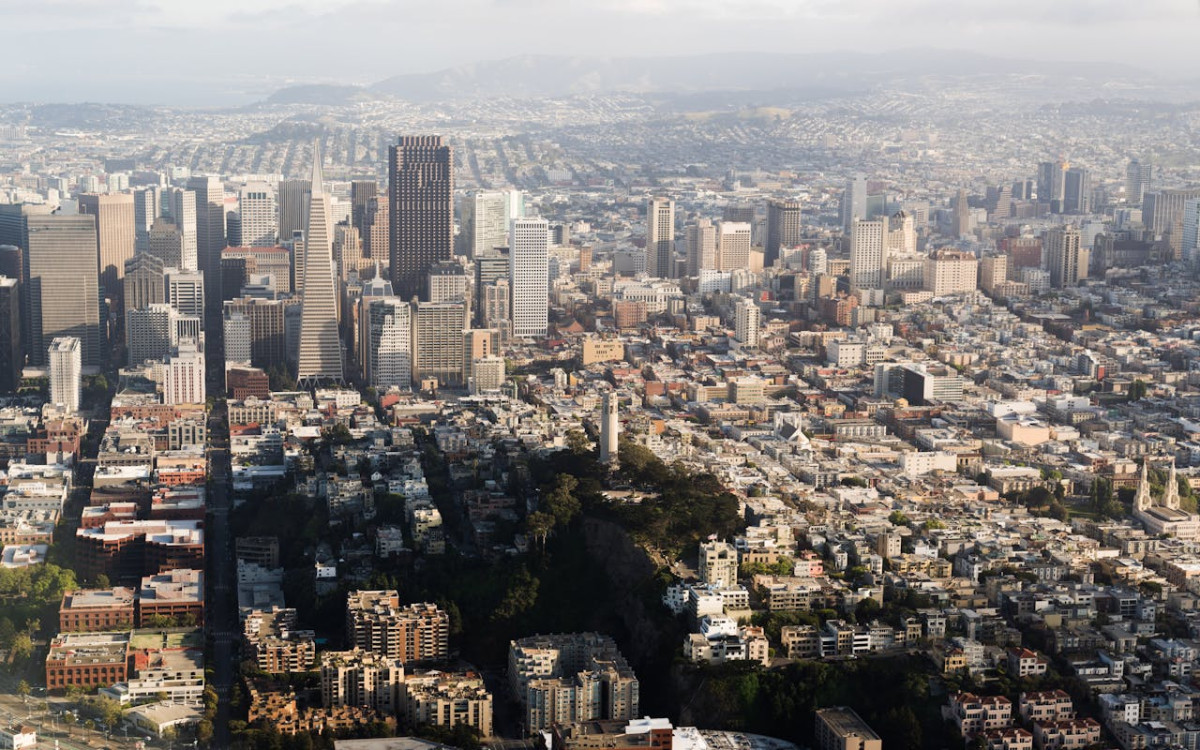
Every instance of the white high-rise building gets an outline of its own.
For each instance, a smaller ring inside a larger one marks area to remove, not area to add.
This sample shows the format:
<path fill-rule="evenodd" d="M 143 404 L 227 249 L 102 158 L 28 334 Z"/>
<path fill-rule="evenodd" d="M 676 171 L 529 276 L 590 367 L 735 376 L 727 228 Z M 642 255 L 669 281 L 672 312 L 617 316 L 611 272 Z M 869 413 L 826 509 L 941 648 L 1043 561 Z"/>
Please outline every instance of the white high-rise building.
<path fill-rule="evenodd" d="M 278 211 L 274 189 L 270 184 L 263 182 L 251 182 L 242 186 L 239 193 L 240 245 L 250 247 L 273 247 L 277 245 L 278 237 Z"/>
<path fill-rule="evenodd" d="M 182 315 L 198 317 L 202 322 L 204 318 L 205 288 L 203 275 L 197 271 L 187 271 L 174 268 L 166 268 L 164 273 L 167 295 L 167 302 Z"/>
<path fill-rule="evenodd" d="M 171 405 L 180 404 L 203 404 L 206 400 L 205 369 L 205 356 L 194 341 L 185 341 L 180 343 L 163 364 L 163 387 L 164 403 Z"/>
<path fill-rule="evenodd" d="M 183 270 L 198 271 L 197 207 L 195 191 L 175 188 L 163 195 L 163 211 L 165 215 L 169 206 L 169 216 L 182 238 L 179 267 Z"/>
<path fill-rule="evenodd" d="M 167 303 L 153 303 L 143 308 L 129 310 L 126 314 L 126 335 L 128 363 L 130 367 L 137 367 L 148 361 L 160 361 L 169 355 L 173 347 L 178 346 L 178 311 Z"/>
<path fill-rule="evenodd" d="M 324 192 L 319 141 L 314 143 L 314 161 L 311 181 L 312 187 L 304 244 L 303 297 L 301 312 L 297 380 L 304 387 L 344 382 L 338 321 L 338 308 L 333 266 L 329 198 Z"/>
<path fill-rule="evenodd" d="M 748 269 L 750 265 L 750 254 L 752 243 L 752 228 L 750 223 L 744 222 L 731 222 L 723 221 L 718 223 L 716 234 L 717 248 L 717 255 L 719 266 L 717 270 L 726 271 L 731 271 L 735 269 Z"/>
<path fill-rule="evenodd" d="M 715 270 L 719 266 L 717 254 L 717 237 L 716 230 L 710 219 L 699 219 L 696 223 L 688 225 L 685 230 L 685 240 L 687 263 L 687 275 L 691 277 L 699 276 L 702 270 Z"/>
<path fill-rule="evenodd" d="M 852 289 L 883 289 L 886 263 L 886 254 L 884 242 L 884 221 L 856 220 L 853 225 L 851 237 L 850 268 L 850 282 Z"/>
<path fill-rule="evenodd" d="M 510 220 L 524 216 L 523 201 L 512 199 L 512 192 L 519 196 L 519 191 L 472 191 L 464 197 L 460 210 L 460 230 L 462 238 L 462 251 L 471 259 L 499 254 L 495 248 L 507 246 Z M 513 210 L 520 212 L 512 215 Z"/>
<path fill-rule="evenodd" d="M 497 355 L 488 355 L 476 358 L 472 362 L 472 370 L 470 378 L 470 387 L 473 394 L 501 391 L 505 381 L 506 371 L 504 358 Z"/>
<path fill-rule="evenodd" d="M 1050 283 L 1053 288 L 1062 288 L 1072 286 L 1087 278 L 1090 259 L 1090 249 L 1082 246 L 1079 228 L 1072 226 L 1065 226 L 1047 231 L 1044 240 Z"/>
<path fill-rule="evenodd" d="M 977 288 L 978 278 L 978 259 L 973 253 L 950 250 L 940 250 L 924 260 L 923 274 L 924 278 L 924 288 L 936 296 L 940 296 L 970 292 Z"/>
<path fill-rule="evenodd" d="M 360 322 L 365 350 L 364 377 L 369 384 L 381 392 L 391 388 L 410 389 L 412 374 L 412 320 L 410 304 L 394 296 L 381 297 L 364 297 L 364 311 Z"/>
<path fill-rule="evenodd" d="M 1193 199 L 1185 202 L 1182 226 L 1182 238 L 1181 251 L 1183 259 L 1195 261 L 1200 256 L 1197 252 L 1200 247 L 1200 199 Z"/>
<path fill-rule="evenodd" d="M 250 318 L 245 314 L 238 312 L 229 312 L 223 317 L 224 345 L 224 350 L 226 364 L 238 363 L 249 364 L 252 360 L 252 326 Z"/>
<path fill-rule="evenodd" d="M 856 220 L 864 220 L 868 218 L 866 177 L 860 174 L 853 177 L 848 181 L 842 197 L 840 208 L 843 230 L 848 233 L 852 231 Z"/>
<path fill-rule="evenodd" d="M 617 461 L 619 449 L 619 441 L 618 399 L 615 392 L 610 390 L 603 394 L 601 409 L 600 440 L 600 461 L 607 464 Z"/>
<path fill-rule="evenodd" d="M 662 197 L 656 197 L 649 200 L 647 208 L 646 263 L 646 271 L 649 276 L 657 278 L 670 278 L 672 274 L 672 265 L 674 258 L 674 200 Z"/>
<path fill-rule="evenodd" d="M 1125 192 L 1126 204 L 1130 206 L 1138 206 L 1142 204 L 1145 193 L 1149 191 L 1151 184 L 1153 172 L 1152 163 L 1143 163 L 1134 158 L 1127 166 Z"/>
<path fill-rule="evenodd" d="M 512 221 L 509 244 L 512 328 L 512 336 L 519 338 L 545 337 L 548 330 L 549 290 L 548 271 L 549 243 L 549 225 L 545 219 L 524 218 Z"/>
<path fill-rule="evenodd" d="M 758 346 L 760 333 L 761 312 L 752 299 L 744 298 L 738 298 L 735 304 L 735 337 L 743 346 L 751 348 Z"/>
<path fill-rule="evenodd" d="M 821 247 L 815 247 L 811 249 L 808 258 L 808 269 L 811 274 L 816 275 L 823 275 L 828 273 L 828 254 L 825 248 Z"/>
<path fill-rule="evenodd" d="M 150 186 L 134 191 L 135 254 L 149 252 L 149 232 L 155 221 L 161 216 L 160 196 L 161 190 L 158 186 Z"/>
<path fill-rule="evenodd" d="M 698 572 L 701 581 L 715 587 L 722 588 L 732 588 L 737 586 L 738 566 L 738 557 L 736 547 L 724 541 L 708 541 L 701 543 L 700 548 Z"/>
<path fill-rule="evenodd" d="M 82 346 L 79 338 L 73 337 L 60 337 L 52 340 L 48 350 L 48 359 L 50 379 L 50 399 L 52 403 L 61 405 L 71 413 L 79 410 L 81 400 Z"/>
<path fill-rule="evenodd" d="M 906 211 L 898 211 L 888 219 L 888 231 L 886 241 L 886 248 L 889 253 L 906 254 L 912 254 L 917 252 L 917 242 L 914 219 Z"/>

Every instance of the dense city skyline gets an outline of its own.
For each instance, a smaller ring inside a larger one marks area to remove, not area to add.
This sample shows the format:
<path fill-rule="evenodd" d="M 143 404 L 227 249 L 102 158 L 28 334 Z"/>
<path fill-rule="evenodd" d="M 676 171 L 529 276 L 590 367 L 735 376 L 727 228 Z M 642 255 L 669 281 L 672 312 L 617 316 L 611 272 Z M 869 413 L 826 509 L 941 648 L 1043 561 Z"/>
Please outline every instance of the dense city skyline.
<path fill-rule="evenodd" d="M 209 3 L 49 1 L 0 11 L 8 45 L 0 108 L 0 748 L 90 750 L 1087 750 L 1200 747 L 1200 84 L 1191 57 L 1200 11 L 1196 0 L 1037 2 L 1033 0 L 444 0 L 213 0 Z"/>

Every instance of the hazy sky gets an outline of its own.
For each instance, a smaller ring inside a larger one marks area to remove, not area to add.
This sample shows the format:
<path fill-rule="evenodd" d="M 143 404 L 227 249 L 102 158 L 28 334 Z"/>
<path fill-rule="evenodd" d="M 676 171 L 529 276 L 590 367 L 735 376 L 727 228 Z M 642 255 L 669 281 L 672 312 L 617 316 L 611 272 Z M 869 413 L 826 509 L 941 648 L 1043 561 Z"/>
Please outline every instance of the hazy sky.
<path fill-rule="evenodd" d="M 530 53 L 606 56 L 688 54 L 725 51 L 815 52 L 845 50 L 869 52 L 915 47 L 961 48 L 1004 58 L 1121 62 L 1178 77 L 1200 78 L 1200 0 L 733 0 L 114 0 L 0 0 L 0 27 L 6 30 L 0 100 L 157 102 L 194 104 L 252 102 L 287 82 L 373 82 L 397 73 L 429 71 L 452 65 Z"/>

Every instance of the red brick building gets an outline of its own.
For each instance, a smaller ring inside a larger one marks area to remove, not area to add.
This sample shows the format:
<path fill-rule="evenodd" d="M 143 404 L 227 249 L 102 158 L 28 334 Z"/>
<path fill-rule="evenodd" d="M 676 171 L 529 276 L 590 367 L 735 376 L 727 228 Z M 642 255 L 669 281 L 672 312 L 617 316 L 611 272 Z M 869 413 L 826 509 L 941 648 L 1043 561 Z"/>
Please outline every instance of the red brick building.
<path fill-rule="evenodd" d="M 116 587 L 109 589 L 79 590 L 65 592 L 59 610 L 61 632 L 90 632 L 118 630 L 132 628 L 134 623 L 135 605 L 134 590 L 124 587 Z"/>

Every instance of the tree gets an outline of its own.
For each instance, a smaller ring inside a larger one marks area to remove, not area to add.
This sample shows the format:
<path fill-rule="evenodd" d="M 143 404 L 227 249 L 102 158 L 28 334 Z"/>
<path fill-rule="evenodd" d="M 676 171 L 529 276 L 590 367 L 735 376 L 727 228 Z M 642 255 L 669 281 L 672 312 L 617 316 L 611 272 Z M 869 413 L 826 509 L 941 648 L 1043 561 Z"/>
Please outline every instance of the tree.
<path fill-rule="evenodd" d="M 581 509 L 581 503 L 573 494 L 579 483 L 575 477 L 565 474 L 559 474 L 555 488 L 545 497 L 545 508 L 554 518 L 556 525 L 564 526 L 570 523 L 579 513 Z"/>
<path fill-rule="evenodd" d="M 1140 379 L 1135 379 L 1128 389 L 1128 402 L 1135 402 L 1142 399 L 1146 396 L 1148 388 L 1146 383 Z"/>
<path fill-rule="evenodd" d="M 95 587 L 99 589 L 107 589 L 111 587 L 110 579 L 107 575 L 100 573 L 95 577 L 94 582 Z"/>
<path fill-rule="evenodd" d="M 898 509 L 890 513 L 888 519 L 891 524 L 897 526 L 908 526 L 911 522 L 908 516 Z"/>
<path fill-rule="evenodd" d="M 108 698 L 100 698 L 96 704 L 101 720 L 107 725 L 114 728 L 121 720 L 123 716 L 123 707 L 118 701 Z"/>
<path fill-rule="evenodd" d="M 173 742 L 177 737 L 177 731 L 174 726 L 167 726 L 160 731 L 160 738 L 167 742 Z"/>
<path fill-rule="evenodd" d="M 62 716 L 63 725 L 67 728 L 68 737 L 71 735 L 71 729 L 75 724 L 77 720 L 75 714 L 70 712 L 65 712 Z"/>
<path fill-rule="evenodd" d="M 10 654 L 13 659 L 19 661 L 24 661 L 32 656 L 33 650 L 33 642 L 28 632 L 20 632 L 13 637 L 10 649 Z"/>
<path fill-rule="evenodd" d="M 580 429 L 569 430 L 566 436 L 567 447 L 572 453 L 579 454 L 589 454 L 592 450 L 592 444 L 586 433 Z"/>
<path fill-rule="evenodd" d="M 868 622 L 878 616 L 882 608 L 876 599 L 868 597 L 859 602 L 855 608 L 855 617 L 858 622 L 863 623 Z"/>
<path fill-rule="evenodd" d="M 539 511 L 535 511 L 527 516 L 526 521 L 527 530 L 530 536 L 537 541 L 539 545 L 544 551 L 547 537 L 554 526 L 555 518 L 550 514 Z"/>
<path fill-rule="evenodd" d="M 207 719 L 203 719 L 197 723 L 196 730 L 196 738 L 200 743 L 207 744 L 211 741 L 214 733 L 213 723 Z"/>
<path fill-rule="evenodd" d="M 21 696 L 26 703 L 27 699 L 31 692 L 31 688 L 29 684 L 26 680 L 22 679 L 18 684 L 16 690 L 17 695 Z"/>

